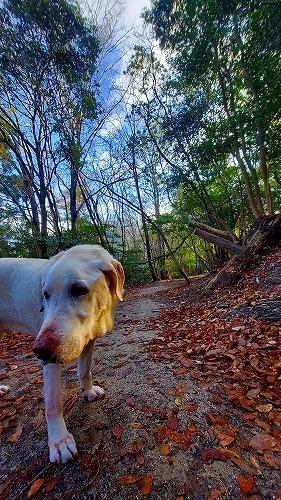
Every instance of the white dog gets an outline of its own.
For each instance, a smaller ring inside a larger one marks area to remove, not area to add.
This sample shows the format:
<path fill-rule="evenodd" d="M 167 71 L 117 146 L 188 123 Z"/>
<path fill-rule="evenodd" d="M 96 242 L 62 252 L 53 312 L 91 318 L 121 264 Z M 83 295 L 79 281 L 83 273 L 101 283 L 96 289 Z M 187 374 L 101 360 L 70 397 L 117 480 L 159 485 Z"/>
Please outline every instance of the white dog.
<path fill-rule="evenodd" d="M 45 409 L 51 462 L 65 463 L 77 454 L 77 448 L 73 437 L 67 430 L 62 411 L 61 384 L 61 366 L 78 358 L 78 376 L 84 397 L 91 401 L 104 395 L 104 391 L 101 387 L 92 385 L 91 364 L 95 339 L 103 335 L 113 327 L 115 306 L 122 298 L 124 279 L 123 267 L 105 250 L 97 245 L 81 245 L 60 253 L 49 260 L 38 259 L 0 258 L 0 341 L 5 333 L 12 335 L 13 330 L 36 335 L 33 351 L 42 362 L 43 366 Z M 0 386 L 0 396 L 8 392 L 8 386 Z"/>

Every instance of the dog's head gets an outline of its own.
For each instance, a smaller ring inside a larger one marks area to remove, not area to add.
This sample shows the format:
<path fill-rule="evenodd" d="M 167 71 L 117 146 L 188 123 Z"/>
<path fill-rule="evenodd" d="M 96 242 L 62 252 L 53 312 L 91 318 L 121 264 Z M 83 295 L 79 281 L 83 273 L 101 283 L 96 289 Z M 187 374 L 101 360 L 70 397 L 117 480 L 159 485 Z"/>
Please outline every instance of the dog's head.
<path fill-rule="evenodd" d="M 45 362 L 67 363 L 77 358 L 89 341 L 103 335 L 113 327 L 115 305 L 123 299 L 124 272 L 120 263 L 113 258 L 108 252 L 98 245 L 81 245 L 60 253 L 48 262 L 47 270 L 43 278 L 42 287 L 42 296 L 43 304 L 41 312 L 43 316 L 42 325 L 34 344 L 33 349 L 38 358 Z"/>

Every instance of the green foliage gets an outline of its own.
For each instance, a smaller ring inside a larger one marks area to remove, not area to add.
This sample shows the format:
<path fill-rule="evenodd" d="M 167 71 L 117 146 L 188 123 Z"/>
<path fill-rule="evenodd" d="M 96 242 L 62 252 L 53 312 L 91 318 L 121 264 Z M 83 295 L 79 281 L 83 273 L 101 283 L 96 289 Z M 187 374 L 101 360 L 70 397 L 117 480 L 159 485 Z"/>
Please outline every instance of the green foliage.
<path fill-rule="evenodd" d="M 130 285 L 136 284 L 140 284 L 148 282 L 151 280 L 151 277 L 148 265 L 145 261 L 142 249 L 131 248 L 122 252 L 122 258 L 119 257 L 122 263 L 124 270 L 126 278 L 126 283 Z M 118 248 L 115 254 L 118 258 Z"/>
<path fill-rule="evenodd" d="M 53 72 L 55 68 L 70 84 L 79 82 L 93 72 L 92 65 L 97 56 L 98 50 L 98 44 L 96 35 L 82 17 L 78 9 L 74 4 L 64 0 L 51 1 L 47 0 L 5 0 L 0 11 L 1 24 L 0 67 L 5 75 L 11 75 L 17 79 L 19 69 L 25 69 L 25 76 L 32 77 L 35 85 L 40 84 L 43 77 L 45 84 L 50 84 L 45 77 L 54 77 Z"/>
<path fill-rule="evenodd" d="M 273 186 L 271 174 L 269 186 L 266 180 L 269 168 L 273 173 L 280 163 L 280 103 L 281 75 L 280 66 L 281 28 L 280 5 L 276 2 L 270 2 L 211 0 L 168 0 L 153 0 L 150 9 L 145 9 L 144 18 L 153 28 L 160 45 L 167 53 L 167 58 L 170 64 L 170 76 L 166 82 L 173 99 L 167 116 L 163 121 L 164 132 L 169 138 L 174 140 L 182 152 L 181 159 L 185 166 L 187 177 L 194 176 L 195 167 L 198 174 L 197 182 L 217 175 L 219 167 L 222 171 L 228 167 L 230 155 L 235 156 L 243 173 L 249 199 L 252 190 L 257 203 L 261 192 L 266 197 L 267 209 L 271 210 L 268 197 Z M 259 166 L 263 171 L 263 178 L 259 176 Z M 259 185 L 255 178 L 259 177 Z M 252 210 L 255 201 L 251 205 Z"/>

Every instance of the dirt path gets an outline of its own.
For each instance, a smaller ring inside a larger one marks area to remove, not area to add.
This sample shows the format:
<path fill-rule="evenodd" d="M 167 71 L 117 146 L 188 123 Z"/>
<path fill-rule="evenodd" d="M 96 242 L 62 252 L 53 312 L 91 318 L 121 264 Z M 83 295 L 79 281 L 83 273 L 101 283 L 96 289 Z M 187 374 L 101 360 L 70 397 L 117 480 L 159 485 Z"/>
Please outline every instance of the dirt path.
<path fill-rule="evenodd" d="M 265 468 L 255 479 L 255 485 L 246 497 L 247 484 L 240 488 L 238 476 L 250 481 L 253 471 L 246 461 L 237 465 L 231 460 L 221 457 L 225 461 L 209 459 L 208 450 L 213 449 L 216 438 L 206 418 L 207 413 L 229 418 L 229 406 L 225 403 L 218 404 L 218 388 L 214 385 L 198 383 L 190 378 L 189 371 L 179 374 L 170 358 L 166 362 L 163 355 L 161 362 L 153 360 L 147 346 L 162 330 L 164 325 L 157 326 L 157 317 L 160 311 L 188 299 L 183 295 L 184 283 L 179 280 L 126 290 L 125 301 L 118 306 L 114 331 L 97 342 L 95 354 L 95 381 L 107 389 L 105 400 L 92 403 L 85 402 L 78 393 L 78 386 L 75 376 L 75 364 L 66 368 L 63 376 L 65 413 L 68 429 L 74 434 L 79 452 L 79 459 L 64 466 L 48 465 L 46 429 L 43 413 L 41 375 L 34 358 L 28 351 L 25 337 L 20 336 L 14 341 L 15 348 L 8 352 L 6 343 L 0 357 L 0 381 L 11 385 L 11 392 L 0 400 L 0 429 L 1 447 L 0 470 L 0 499 L 25 499 L 35 477 L 44 480 L 34 484 L 40 487 L 34 498 L 39 499 L 51 499 L 133 500 L 147 498 L 154 500 L 242 500 L 246 498 L 254 500 L 273 500 L 281 498 L 280 471 Z M 238 411 L 233 413 L 233 420 L 237 426 L 243 425 L 242 418 Z M 156 320 L 153 331 L 148 326 L 147 318 Z M 161 293 L 167 289 L 173 292 L 170 296 Z M 25 354 L 18 356 L 20 343 Z M 14 375 L 21 372 L 20 384 Z"/>

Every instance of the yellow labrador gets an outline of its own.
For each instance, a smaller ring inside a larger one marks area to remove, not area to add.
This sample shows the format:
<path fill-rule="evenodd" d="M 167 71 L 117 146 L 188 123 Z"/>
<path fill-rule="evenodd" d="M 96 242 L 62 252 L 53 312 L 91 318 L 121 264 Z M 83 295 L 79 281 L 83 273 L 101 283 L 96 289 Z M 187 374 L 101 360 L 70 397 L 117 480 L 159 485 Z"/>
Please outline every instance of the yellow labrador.
<path fill-rule="evenodd" d="M 124 272 L 121 265 L 102 247 L 95 245 L 80 245 L 60 253 L 49 260 L 6 258 L 0 259 L 0 341 L 5 333 L 11 335 L 12 331 L 19 331 L 37 336 L 32 349 L 42 363 L 43 367 L 45 409 L 51 462 L 65 463 L 73 458 L 77 453 L 76 445 L 73 437 L 67 430 L 62 411 L 61 386 L 61 366 L 78 358 L 78 376 L 84 397 L 90 401 L 103 396 L 104 391 L 101 387 L 92 385 L 91 366 L 95 339 L 103 335 L 113 327 L 115 305 L 123 299 Z M 0 397 L 10 389 L 6 386 L 0 386 Z"/>

